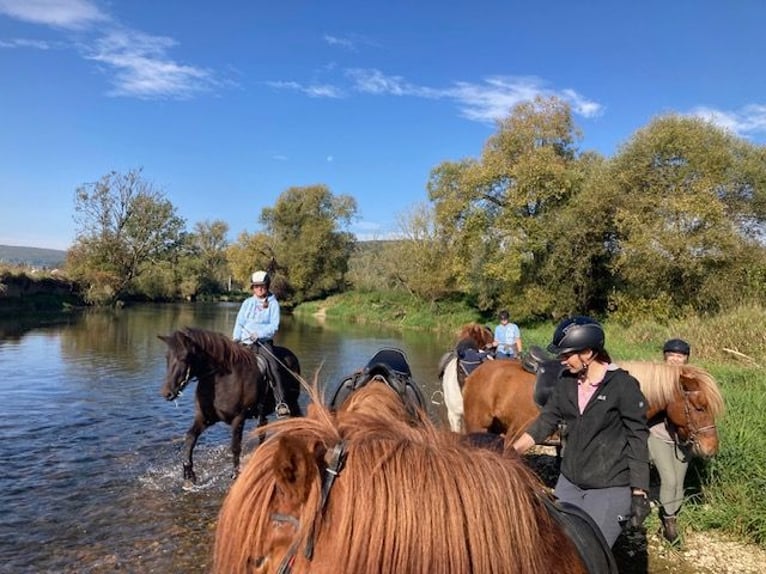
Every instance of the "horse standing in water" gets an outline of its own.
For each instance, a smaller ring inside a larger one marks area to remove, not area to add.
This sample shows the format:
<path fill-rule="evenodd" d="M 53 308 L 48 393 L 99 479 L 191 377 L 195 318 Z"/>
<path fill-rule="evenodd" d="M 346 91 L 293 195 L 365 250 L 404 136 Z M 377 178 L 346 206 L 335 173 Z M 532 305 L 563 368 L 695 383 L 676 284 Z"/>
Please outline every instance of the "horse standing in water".
<path fill-rule="evenodd" d="M 259 426 L 265 423 L 267 415 L 274 412 L 275 402 L 272 389 L 266 375 L 265 359 L 220 333 L 196 328 L 186 328 L 165 336 L 158 336 L 167 346 L 166 360 L 167 364 L 166 377 L 159 394 L 169 401 L 175 400 L 191 380 L 197 379 L 194 420 L 185 437 L 183 472 L 184 479 L 196 482 L 196 476 L 193 467 L 193 450 L 201 433 L 208 427 L 221 420 L 232 427 L 231 447 L 234 476 L 239 470 L 242 438 L 245 420 L 254 417 L 259 417 Z M 298 401 L 300 390 L 300 367 L 297 357 L 287 348 L 274 346 L 274 351 L 281 369 L 286 402 L 292 416 L 303 416 Z"/>
<path fill-rule="evenodd" d="M 478 366 L 478 364 L 469 364 L 462 359 L 466 349 L 478 352 L 490 347 L 494 339 L 494 334 L 488 327 L 473 323 L 462 327 L 458 334 L 456 348 L 445 354 L 439 362 L 439 376 L 442 381 L 442 390 L 450 427 L 452 431 L 460 433 L 465 430 L 463 404 L 463 388 L 466 377 L 469 371 Z"/>
<path fill-rule="evenodd" d="M 565 573 L 614 572 L 612 553 L 598 543 L 604 539 L 587 516 L 570 519 L 558 512 L 539 481 L 518 456 L 473 447 L 456 434 L 437 428 L 421 409 L 413 420 L 402 395 L 384 381 L 373 381 L 351 394 L 334 413 L 319 403 L 317 391 L 307 417 L 278 421 L 269 426 L 270 437 L 256 450 L 226 496 L 218 518 L 214 559 L 214 573 L 368 572 L 445 573 L 558 572 Z M 577 533 L 571 540 L 567 535 L 565 523 Z M 573 539 L 584 541 L 582 557 Z"/>

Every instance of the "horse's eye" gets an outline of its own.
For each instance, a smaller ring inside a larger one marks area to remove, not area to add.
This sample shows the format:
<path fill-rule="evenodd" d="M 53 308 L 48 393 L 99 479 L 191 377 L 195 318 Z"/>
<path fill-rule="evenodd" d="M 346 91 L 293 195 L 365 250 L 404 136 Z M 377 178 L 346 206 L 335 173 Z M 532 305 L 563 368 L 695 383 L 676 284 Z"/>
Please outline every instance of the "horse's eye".
<path fill-rule="evenodd" d="M 258 568 L 262 567 L 266 561 L 266 556 L 260 556 L 255 558 L 251 557 L 248 557 L 247 564 L 249 567 Z"/>

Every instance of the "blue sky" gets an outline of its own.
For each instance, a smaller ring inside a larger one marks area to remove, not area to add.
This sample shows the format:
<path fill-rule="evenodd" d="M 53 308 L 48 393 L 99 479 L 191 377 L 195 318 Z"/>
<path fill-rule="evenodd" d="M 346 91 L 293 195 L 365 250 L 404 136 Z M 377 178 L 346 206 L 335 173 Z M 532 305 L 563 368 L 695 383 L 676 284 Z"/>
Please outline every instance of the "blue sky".
<path fill-rule="evenodd" d="M 560 96 L 571 104 L 584 137 L 580 147 L 610 156 L 654 116 L 669 112 L 703 115 L 758 145 L 766 142 L 765 2 L 759 0 L 567 1 L 529 2 L 359 1 L 0 0 L 0 244 L 66 249 L 75 238 L 74 190 L 111 171 L 143 167 L 145 177 L 165 193 L 188 223 L 219 219 L 228 222 L 232 241 L 241 231 L 257 232 L 259 213 L 289 187 L 325 183 L 334 194 L 349 194 L 358 201 L 359 217 L 352 230 L 362 238 L 390 237 L 408 209 L 427 200 L 426 185 L 430 171 L 442 161 L 478 156 L 499 119 L 516 103 L 541 94 Z"/>

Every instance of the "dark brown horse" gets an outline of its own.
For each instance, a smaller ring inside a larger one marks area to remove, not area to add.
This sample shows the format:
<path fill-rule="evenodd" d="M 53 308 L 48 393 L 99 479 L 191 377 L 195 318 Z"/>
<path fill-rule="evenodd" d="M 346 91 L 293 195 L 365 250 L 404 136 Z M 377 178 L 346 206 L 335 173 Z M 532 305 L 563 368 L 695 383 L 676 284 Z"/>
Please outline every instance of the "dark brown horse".
<path fill-rule="evenodd" d="M 436 572 L 540 572 L 585 573 L 589 569 L 555 513 L 549 511 L 551 502 L 539 481 L 519 457 L 473 447 L 460 436 L 438 428 L 421 412 L 418 424 L 413 424 L 400 394 L 383 382 L 374 382 L 356 391 L 338 411 L 331 412 L 316 399 L 307 417 L 279 421 L 267 427 L 271 435 L 253 454 L 225 499 L 218 518 L 213 571 L 217 573 L 235 574 L 242 573 L 339 572 L 356 573 L 379 572 L 431 573 Z M 574 527 L 587 546 L 599 548 L 591 522 L 587 518 Z M 593 571 L 609 572 L 609 549 Z"/>
<path fill-rule="evenodd" d="M 208 427 L 220 421 L 230 425 L 232 429 L 231 449 L 233 458 L 234 475 L 238 474 L 243 430 L 246 418 L 259 418 L 259 426 L 265 423 L 265 417 L 274 412 L 275 404 L 272 388 L 265 374 L 267 370 L 263 358 L 220 333 L 196 328 L 186 328 L 165 336 L 158 337 L 167 344 L 166 362 L 167 366 L 165 381 L 159 393 L 169 401 L 175 400 L 190 381 L 197 379 L 194 421 L 186 434 L 184 452 L 183 474 L 186 480 L 196 481 L 193 465 L 193 451 L 200 434 Z M 280 365 L 285 398 L 292 416 L 303 416 L 298 401 L 300 390 L 300 367 L 297 357 L 287 348 L 275 346 L 274 351 Z"/>
<path fill-rule="evenodd" d="M 620 362 L 619 366 L 627 370 L 638 380 L 648 403 L 648 419 L 664 410 L 677 430 L 679 438 L 699 456 L 712 456 L 718 451 L 718 439 L 716 419 L 724 411 L 723 399 L 714 378 L 702 368 L 691 365 L 678 366 L 661 363 L 632 361 Z M 466 432 L 494 432 L 514 436 L 521 433 L 536 417 L 539 411 L 534 399 L 535 375 L 525 371 L 519 361 L 494 361 L 483 364 L 467 378 L 463 392 Z"/>

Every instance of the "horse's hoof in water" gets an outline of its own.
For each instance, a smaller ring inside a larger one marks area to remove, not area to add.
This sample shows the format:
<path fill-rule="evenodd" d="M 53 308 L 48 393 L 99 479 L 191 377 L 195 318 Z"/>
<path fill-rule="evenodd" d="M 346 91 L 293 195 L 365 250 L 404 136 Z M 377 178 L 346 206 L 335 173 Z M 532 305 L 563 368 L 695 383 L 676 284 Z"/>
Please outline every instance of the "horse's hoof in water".
<path fill-rule="evenodd" d="M 192 468 L 184 464 L 183 474 L 184 480 L 193 484 L 197 483 L 197 478 Z"/>

